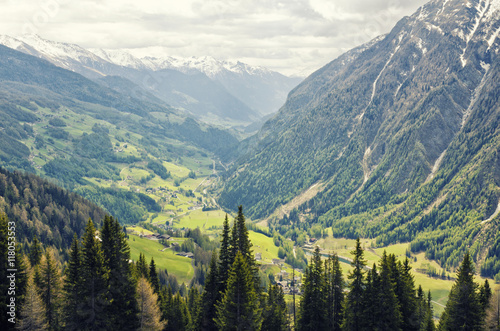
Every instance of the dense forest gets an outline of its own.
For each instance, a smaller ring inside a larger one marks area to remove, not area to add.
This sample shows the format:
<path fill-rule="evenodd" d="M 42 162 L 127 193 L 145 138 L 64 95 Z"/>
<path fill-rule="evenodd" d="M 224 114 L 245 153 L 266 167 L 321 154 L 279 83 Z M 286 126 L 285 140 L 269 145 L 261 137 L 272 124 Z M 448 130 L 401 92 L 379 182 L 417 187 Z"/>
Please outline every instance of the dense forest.
<path fill-rule="evenodd" d="M 62 262 L 57 251 L 35 239 L 28 244 L 26 252 L 11 245 L 16 225 L 3 214 L 0 218 L 0 276 L 5 279 L 14 274 L 15 281 L 1 283 L 1 329 L 20 328 L 26 330 L 100 330 L 104 329 L 149 330 L 421 330 L 436 330 L 432 315 L 430 291 L 427 295 L 421 287 L 416 287 L 408 261 L 399 262 L 393 254 L 384 254 L 378 264 L 367 267 L 359 239 L 353 252 L 352 269 L 344 280 L 338 258 L 334 255 L 323 261 L 317 248 L 304 273 L 302 289 L 294 289 L 294 303 L 290 312 L 280 284 L 272 284 L 263 288 L 258 265 L 253 254 L 241 205 L 231 228 L 226 216 L 220 238 L 220 248 L 213 251 L 208 273 L 202 287 L 192 285 L 187 291 L 174 293 L 171 286 L 162 282 L 154 260 L 147 264 L 145 256 L 141 254 L 138 261 L 130 263 L 130 252 L 123 229 L 115 218 L 105 215 L 99 228 L 89 219 L 81 236 L 74 234 L 67 259 Z M 474 269 L 470 256 L 467 252 L 461 264 L 445 310 L 438 326 L 439 330 L 466 330 L 499 329 L 499 321 L 497 299 L 486 280 L 482 286 L 474 282 Z"/>

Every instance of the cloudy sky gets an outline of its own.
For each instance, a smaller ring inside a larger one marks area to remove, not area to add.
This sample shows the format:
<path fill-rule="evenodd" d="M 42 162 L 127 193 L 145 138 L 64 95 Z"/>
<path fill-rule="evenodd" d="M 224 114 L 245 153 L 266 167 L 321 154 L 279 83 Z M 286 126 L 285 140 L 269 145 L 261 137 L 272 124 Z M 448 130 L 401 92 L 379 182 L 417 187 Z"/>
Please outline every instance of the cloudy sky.
<path fill-rule="evenodd" d="M 133 49 L 136 55 L 209 56 L 229 60 L 239 60 L 248 64 L 264 66 L 288 75 L 308 75 L 344 52 L 381 34 L 389 32 L 396 22 L 404 16 L 411 14 L 428 0 L 204 0 L 0 0 L 0 34 L 16 36 L 26 33 L 35 33 L 47 39 L 78 44 L 87 48 Z"/>

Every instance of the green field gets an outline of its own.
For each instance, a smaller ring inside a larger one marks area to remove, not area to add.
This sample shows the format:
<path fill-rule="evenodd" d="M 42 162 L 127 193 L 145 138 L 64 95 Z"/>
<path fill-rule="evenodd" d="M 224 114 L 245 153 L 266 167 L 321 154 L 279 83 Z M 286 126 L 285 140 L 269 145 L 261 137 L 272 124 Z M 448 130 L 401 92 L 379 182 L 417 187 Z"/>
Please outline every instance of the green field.
<path fill-rule="evenodd" d="M 261 253 L 262 257 L 261 263 L 272 263 L 272 259 L 278 259 L 278 247 L 274 245 L 273 239 L 272 237 L 268 237 L 262 234 L 253 231 L 249 231 L 249 239 L 251 240 L 253 247 L 254 255 L 257 253 Z"/>
<path fill-rule="evenodd" d="M 168 273 L 176 276 L 179 284 L 184 283 L 188 284 L 194 274 L 194 270 L 192 264 L 192 260 L 188 258 L 175 255 L 175 252 L 167 248 L 167 249 L 157 241 L 151 240 L 134 235 L 129 235 L 128 243 L 131 249 L 131 256 L 132 260 L 137 261 L 139 257 L 139 253 L 143 253 L 145 256 L 148 263 L 154 258 L 155 263 L 158 269 L 167 269 Z"/>
<path fill-rule="evenodd" d="M 192 211 L 188 214 L 179 217 L 174 219 L 174 227 L 179 228 L 193 228 L 191 229 L 199 228 L 203 231 L 208 232 L 212 232 L 209 228 L 215 227 L 219 229 L 215 232 L 220 232 L 226 215 L 223 211 L 219 210 L 211 211 L 202 211 L 201 209 L 197 209 Z M 233 221 L 232 220 L 232 216 L 228 215 L 229 222 Z"/>

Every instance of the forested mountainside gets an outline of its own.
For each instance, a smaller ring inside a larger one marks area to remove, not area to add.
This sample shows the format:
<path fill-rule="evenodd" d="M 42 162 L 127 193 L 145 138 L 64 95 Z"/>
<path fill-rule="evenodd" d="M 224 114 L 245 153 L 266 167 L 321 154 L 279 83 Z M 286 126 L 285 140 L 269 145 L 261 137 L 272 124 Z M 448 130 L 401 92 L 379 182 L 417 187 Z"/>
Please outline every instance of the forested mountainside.
<path fill-rule="evenodd" d="M 223 154 L 226 149 L 237 143 L 237 139 L 226 131 L 200 123 L 162 103 L 133 98 L 127 83 L 123 85 L 124 94 L 102 86 L 78 74 L 55 66 L 43 60 L 0 45 L 0 166 L 12 169 L 22 169 L 58 180 L 59 185 L 74 190 L 102 206 L 125 223 L 133 223 L 145 219 L 146 212 L 157 212 L 160 207 L 151 198 L 130 190 L 123 191 L 112 187 L 111 183 L 121 181 L 120 171 L 126 166 L 147 168 L 149 161 L 161 162 L 191 157 L 208 158 L 208 154 Z M 103 188 L 92 184 L 92 180 L 108 184 Z M 152 179 L 155 175 L 147 172 L 144 179 Z"/>
<path fill-rule="evenodd" d="M 89 218 L 100 224 L 104 218 L 106 212 L 101 208 L 78 195 L 67 191 L 33 174 L 24 174 L 20 172 L 10 172 L 0 167 L 0 213 L 5 213 L 9 220 L 15 222 L 17 240 L 23 243 L 31 242 L 36 235 L 43 244 L 61 249 L 68 249 L 75 234 L 82 235 Z"/>
<path fill-rule="evenodd" d="M 482 1 L 436 0 L 428 3 L 411 16 L 403 18 L 389 34 L 343 55 L 312 75 L 291 92 L 286 103 L 275 117 L 266 123 L 255 139 L 257 141 L 230 171 L 219 202 L 229 208 L 243 202 L 248 204 L 248 213 L 254 218 L 265 218 L 293 199 L 298 211 L 293 218 L 270 221 L 284 229 L 307 227 L 314 222 L 333 228 L 334 235 L 352 237 L 377 237 L 380 244 L 411 241 L 413 251 L 425 250 L 427 255 L 447 267 L 456 267 L 467 248 L 475 260 L 481 263 L 484 276 L 500 275 L 499 233 L 500 163 L 498 152 L 500 147 L 499 104 L 500 63 L 499 58 L 500 5 L 498 1 Z"/>

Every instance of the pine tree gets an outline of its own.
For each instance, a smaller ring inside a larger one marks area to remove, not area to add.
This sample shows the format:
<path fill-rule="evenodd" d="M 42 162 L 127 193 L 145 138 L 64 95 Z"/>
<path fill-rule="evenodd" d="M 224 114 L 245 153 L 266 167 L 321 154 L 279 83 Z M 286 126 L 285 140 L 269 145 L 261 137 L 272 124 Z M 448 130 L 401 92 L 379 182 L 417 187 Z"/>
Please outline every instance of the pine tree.
<path fill-rule="evenodd" d="M 149 266 L 149 276 L 150 282 L 155 293 L 158 294 L 159 294 L 160 290 L 160 286 L 158 274 L 156 270 L 156 265 L 153 258 L 151 258 L 151 262 Z"/>
<path fill-rule="evenodd" d="M 366 280 L 365 284 L 367 284 L 363 293 L 363 310 L 361 320 L 361 329 L 370 330 L 374 330 L 378 328 L 378 317 L 382 315 L 380 303 L 380 293 L 381 289 L 380 282 L 380 277 L 378 273 L 376 264 L 374 262 L 372 269 L 367 272 Z"/>
<path fill-rule="evenodd" d="M 232 261 L 234 261 L 236 252 L 240 252 L 244 257 L 249 267 L 252 272 L 254 281 L 254 285 L 256 293 L 261 293 L 259 271 L 251 248 L 252 244 L 249 238 L 248 231 L 245 223 L 246 221 L 241 204 L 238 208 L 238 214 L 234 222 L 231 241 L 232 246 L 232 250 L 234 257 Z"/>
<path fill-rule="evenodd" d="M 428 292 L 427 301 L 425 302 L 426 306 L 426 313 L 424 323 L 424 327 L 420 329 L 422 330 L 429 331 L 433 331 L 436 329 L 434 323 L 433 316 L 432 299 L 430 289 Z"/>
<path fill-rule="evenodd" d="M 192 322 L 190 314 L 185 301 L 178 292 L 176 295 L 171 298 L 170 308 L 167 312 L 167 324 L 164 331 L 169 331 L 186 330 L 190 327 Z"/>
<path fill-rule="evenodd" d="M 146 261 L 144 254 L 142 252 L 139 254 L 139 258 L 136 264 L 136 278 L 139 279 L 140 277 L 144 277 L 149 280 L 149 267 Z"/>
<path fill-rule="evenodd" d="M 397 295 L 401 313 L 402 321 L 401 326 L 403 330 L 419 330 L 421 321 L 418 316 L 417 301 L 415 288 L 414 277 L 411 272 L 411 266 L 407 257 L 403 263 L 403 264 L 398 263 L 399 275 L 398 284 L 396 288 L 396 295 Z"/>
<path fill-rule="evenodd" d="M 40 273 L 38 281 L 36 282 L 46 313 L 46 319 L 50 329 L 58 329 L 61 322 L 60 314 L 61 302 L 60 292 L 61 288 L 61 279 L 59 269 L 56 264 L 53 254 L 50 250 L 46 250 L 45 256 L 41 261 L 39 265 L 40 269 Z"/>
<path fill-rule="evenodd" d="M 205 281 L 205 284 L 202 296 L 202 304 L 201 315 L 199 319 L 201 329 L 206 330 L 216 330 L 217 328 L 214 321 L 216 317 L 216 304 L 220 295 L 219 291 L 217 259 L 217 255 L 214 250 L 212 257 L 209 268 L 209 271 Z"/>
<path fill-rule="evenodd" d="M 479 298 L 483 311 L 486 311 L 490 302 L 490 301 L 492 294 L 491 288 L 490 288 L 488 280 L 486 279 L 483 286 L 480 287 Z"/>
<path fill-rule="evenodd" d="M 228 218 L 227 213 L 224 219 L 221 243 L 219 258 L 218 271 L 218 282 L 222 293 L 225 291 L 229 274 L 229 270 L 234 261 L 233 255 L 231 251 L 231 245 L 230 230 Z"/>
<path fill-rule="evenodd" d="M 288 324 L 286 302 L 285 302 L 283 290 L 281 286 L 277 284 L 273 285 L 269 284 L 268 294 L 265 307 L 263 313 L 263 320 L 262 324 L 261 331 L 284 331 L 289 329 Z"/>
<path fill-rule="evenodd" d="M 343 318 L 343 309 L 344 295 L 343 291 L 344 287 L 344 280 L 337 255 L 331 255 L 325 263 L 326 295 L 326 299 L 328 322 L 328 329 L 335 331 L 340 330 Z"/>
<path fill-rule="evenodd" d="M 194 285 L 193 287 L 191 287 L 188 293 L 188 304 L 187 304 L 190 315 L 192 320 L 192 324 L 190 328 L 191 329 L 196 330 L 199 325 L 199 318 L 201 307 L 201 296 L 198 290 Z"/>
<path fill-rule="evenodd" d="M 79 310 L 81 301 L 82 287 L 81 267 L 82 261 L 82 254 L 80 244 L 75 233 L 71 246 L 68 263 L 65 273 L 64 286 L 63 285 L 64 295 L 64 303 L 63 310 L 65 324 L 65 328 L 69 330 L 78 330 L 80 325 L 83 324 Z"/>
<path fill-rule="evenodd" d="M 108 303 L 108 286 L 109 271 L 106 265 L 100 242 L 93 223 L 90 219 L 87 224 L 85 232 L 82 239 L 82 253 L 81 276 L 81 287 L 80 312 L 85 322 L 79 328 L 94 330 L 106 328 L 106 317 L 103 313 Z"/>
<path fill-rule="evenodd" d="M 450 292 L 448 301 L 440 321 L 440 330 L 483 330 L 483 311 L 478 292 L 478 285 L 474 281 L 474 267 L 469 254 L 467 251 L 457 273 L 457 279 Z"/>
<path fill-rule="evenodd" d="M 130 264 L 130 250 L 123 231 L 118 221 L 110 216 L 106 215 L 100 233 L 102 250 L 105 264 L 109 272 L 109 276 L 107 280 L 107 299 L 109 303 L 105 308 L 104 314 L 108 328 L 120 329 L 127 328 L 134 328 L 138 327 L 138 322 L 137 317 L 138 310 L 136 298 L 136 285 L 132 274 L 132 270 Z"/>
<path fill-rule="evenodd" d="M 366 266 L 366 262 L 364 259 L 364 253 L 361 247 L 360 241 L 357 237 L 355 250 L 350 253 L 353 255 L 353 260 L 351 263 L 353 270 L 349 272 L 348 277 L 350 281 L 349 286 L 349 292 L 346 297 L 345 310 L 343 325 L 343 329 L 348 331 L 352 330 L 353 331 L 361 330 L 362 326 L 363 310 L 363 297 L 365 284 L 364 273 L 365 275 L 364 267 Z"/>
<path fill-rule="evenodd" d="M 39 241 L 36 235 L 35 235 L 33 239 L 33 241 L 30 247 L 29 254 L 29 260 L 32 267 L 33 267 L 37 266 L 40 262 L 42 257 L 42 249 Z"/>
<path fill-rule="evenodd" d="M 300 302 L 299 314 L 297 322 L 297 330 L 327 330 L 328 328 L 327 312 L 326 287 L 319 247 L 316 247 L 314 254 L 308 267 L 304 275 L 303 292 Z"/>
<path fill-rule="evenodd" d="M 227 288 L 223 296 L 222 300 L 217 306 L 217 316 L 215 320 L 217 327 L 221 330 L 256 330 L 260 329 L 262 321 L 261 314 L 261 309 L 259 306 L 259 299 L 254 286 L 253 272 L 246 259 L 241 252 L 237 252 L 234 262 L 230 270 L 230 275 L 228 281 Z"/>
<path fill-rule="evenodd" d="M 380 280 L 379 303 L 382 314 L 377 317 L 377 325 L 380 330 L 401 330 L 401 312 L 400 314 L 398 299 L 395 293 L 395 280 L 399 277 L 393 274 L 397 271 L 397 267 L 394 256 L 387 256 L 384 250 L 380 264 Z"/>
<path fill-rule="evenodd" d="M 26 331 L 48 330 L 48 324 L 46 320 L 46 313 L 45 306 L 39 294 L 36 286 L 33 279 L 33 273 L 28 276 L 26 295 L 25 298 L 25 302 L 20 316 L 18 329 Z"/>
<path fill-rule="evenodd" d="M 138 313 L 137 318 L 139 322 L 138 330 L 157 331 L 161 331 L 165 327 L 165 323 L 161 319 L 161 313 L 160 309 L 158 305 L 158 296 L 153 291 L 150 285 L 147 280 L 142 276 L 137 283 L 137 287 L 136 294 L 137 292 Z M 128 327 L 124 329 L 132 329 Z"/>

